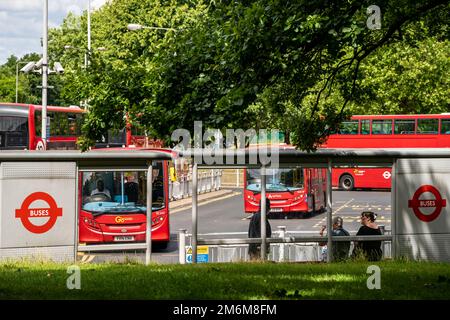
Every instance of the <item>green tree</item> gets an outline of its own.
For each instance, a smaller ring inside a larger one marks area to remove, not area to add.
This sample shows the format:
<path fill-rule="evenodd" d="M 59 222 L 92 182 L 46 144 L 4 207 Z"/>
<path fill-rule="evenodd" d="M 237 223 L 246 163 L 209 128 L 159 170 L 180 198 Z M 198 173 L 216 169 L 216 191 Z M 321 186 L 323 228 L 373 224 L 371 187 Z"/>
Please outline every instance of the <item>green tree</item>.
<path fill-rule="evenodd" d="M 39 60 L 40 58 L 37 53 L 31 53 L 25 55 L 20 59 L 12 55 L 8 58 L 6 63 L 0 66 L 0 101 L 5 102 L 15 102 L 16 86 L 16 64 L 19 63 L 19 69 L 23 67 L 26 62 Z M 18 103 L 40 103 L 40 89 L 36 87 L 40 84 L 40 76 L 34 73 L 24 74 L 19 72 L 18 79 Z"/>
<path fill-rule="evenodd" d="M 73 101 L 89 100 L 90 110 L 84 129 L 86 147 L 101 135 L 105 129 L 123 127 L 125 115 L 134 123 L 143 125 L 151 136 L 168 139 L 175 128 L 193 129 L 194 120 L 202 120 L 205 127 L 225 129 L 231 127 L 247 129 L 260 126 L 281 128 L 290 133 L 294 144 L 304 150 L 312 150 L 323 141 L 331 130 L 350 114 L 359 101 L 371 101 L 374 107 L 383 101 L 374 101 L 373 96 L 383 90 L 382 79 L 372 84 L 369 80 L 384 64 L 372 68 L 376 61 L 368 61 L 379 54 L 386 66 L 393 65 L 388 61 L 395 50 L 401 60 L 402 43 L 414 47 L 409 38 L 424 41 L 424 51 L 431 42 L 426 38 L 434 35 L 441 43 L 447 36 L 446 30 L 449 8 L 448 0 L 381 0 L 377 2 L 382 14 L 381 29 L 372 30 L 365 25 L 369 17 L 367 10 L 373 1 L 305 0 L 292 1 L 276 0 L 212 1 L 205 4 L 200 1 L 116 0 L 109 3 L 93 14 L 93 46 L 107 47 L 105 52 L 90 52 L 91 62 L 87 70 L 79 67 L 85 50 L 71 54 L 61 49 L 67 44 L 85 48 L 85 17 L 68 17 L 61 28 L 53 32 L 52 45 L 59 47 L 54 50 L 68 66 L 62 94 Z M 142 30 L 138 32 L 126 32 L 127 23 L 176 28 L 180 31 Z M 407 30 L 413 23 L 426 23 L 428 32 L 425 36 Z M 401 90 L 407 90 L 406 78 L 398 83 Z M 71 61 L 78 54 L 78 67 Z M 396 93 L 392 91 L 386 99 L 394 97 Z"/>
<path fill-rule="evenodd" d="M 262 1 L 220 1 L 210 7 L 206 16 L 189 30 L 178 37 L 176 42 L 168 44 L 156 58 L 157 72 L 152 73 L 152 100 L 145 102 L 144 115 L 151 127 L 160 135 L 168 137 L 174 128 L 192 128 L 194 120 L 201 120 L 209 127 L 225 128 L 231 126 L 245 128 L 258 126 L 261 118 L 254 115 L 262 111 L 270 116 L 266 118 L 268 125 L 285 127 L 292 135 L 292 143 L 305 150 L 312 150 L 326 138 L 330 131 L 349 115 L 350 110 L 346 107 L 356 92 L 356 83 L 362 63 L 379 48 L 387 48 L 399 41 L 398 36 L 404 26 L 449 8 L 446 1 L 379 1 L 383 16 L 381 30 L 371 30 L 366 27 L 368 1 L 301 1 L 289 2 L 278 0 Z M 339 105 L 323 99 L 337 83 L 340 90 Z M 158 128 L 150 122 L 154 118 L 162 118 L 167 125 Z M 285 121 L 290 114 L 295 121 Z M 315 99 L 308 100 L 312 93 Z"/>

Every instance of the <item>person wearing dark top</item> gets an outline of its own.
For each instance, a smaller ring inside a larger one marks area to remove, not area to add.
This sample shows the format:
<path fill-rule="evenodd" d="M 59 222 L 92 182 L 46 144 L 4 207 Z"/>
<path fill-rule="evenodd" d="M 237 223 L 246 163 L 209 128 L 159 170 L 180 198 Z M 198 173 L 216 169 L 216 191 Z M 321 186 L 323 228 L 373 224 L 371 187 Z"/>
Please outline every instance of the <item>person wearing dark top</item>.
<path fill-rule="evenodd" d="M 135 178 L 133 174 L 131 174 L 127 176 L 127 181 L 124 186 L 124 192 L 127 197 L 127 201 L 130 202 L 134 202 L 134 203 L 138 202 L 139 187 L 137 182 L 135 182 Z"/>
<path fill-rule="evenodd" d="M 253 214 L 249 224 L 248 237 L 251 238 L 261 238 L 261 200 L 259 204 L 259 209 L 257 213 Z M 251 243 L 253 244 L 249 244 L 249 253 L 250 259 L 260 259 L 260 244 L 256 243 Z M 270 211 L 270 200 L 266 198 L 266 238 L 271 238 L 271 228 L 270 224 L 268 220 L 268 214 Z M 267 244 L 267 249 L 265 250 L 269 253 L 271 245 Z"/>
<path fill-rule="evenodd" d="M 370 261 L 378 261 L 382 259 L 381 241 L 360 241 L 355 243 L 355 247 L 352 256 L 356 257 L 361 254 Z M 381 231 L 375 223 L 376 218 L 376 214 L 370 211 L 366 211 L 361 213 L 361 226 L 356 235 L 359 236 L 365 236 L 382 235 Z"/>
<path fill-rule="evenodd" d="M 350 245 L 350 241 L 335 241 L 332 245 L 332 253 L 333 261 L 341 261 L 346 260 L 349 256 Z M 343 227 L 343 220 L 340 216 L 335 216 L 332 221 L 332 236 L 351 236 Z M 327 226 L 323 226 L 320 232 L 320 235 L 323 236 L 323 233 Z M 325 241 L 324 243 L 320 243 L 320 245 L 326 245 Z"/>

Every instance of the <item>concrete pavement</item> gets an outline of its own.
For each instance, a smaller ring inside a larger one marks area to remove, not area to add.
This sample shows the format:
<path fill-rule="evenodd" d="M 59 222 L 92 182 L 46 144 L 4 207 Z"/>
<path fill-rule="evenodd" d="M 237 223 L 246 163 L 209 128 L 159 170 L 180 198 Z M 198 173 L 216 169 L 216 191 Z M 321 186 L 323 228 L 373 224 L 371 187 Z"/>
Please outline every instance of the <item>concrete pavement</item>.
<path fill-rule="evenodd" d="M 217 191 L 210 192 L 201 194 L 198 195 L 198 204 L 210 201 L 222 199 L 224 197 L 230 196 L 235 194 L 234 189 L 228 189 L 224 188 Z M 192 197 L 182 199 L 169 202 L 169 209 L 171 213 L 189 208 L 192 204 Z"/>

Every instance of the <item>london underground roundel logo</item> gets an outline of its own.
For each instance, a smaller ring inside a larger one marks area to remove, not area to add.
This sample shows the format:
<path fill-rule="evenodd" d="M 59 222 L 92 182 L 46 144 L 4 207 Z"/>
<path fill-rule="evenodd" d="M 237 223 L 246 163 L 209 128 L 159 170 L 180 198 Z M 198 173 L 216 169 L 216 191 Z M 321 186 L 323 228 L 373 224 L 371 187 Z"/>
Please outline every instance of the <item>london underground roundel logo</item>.
<path fill-rule="evenodd" d="M 15 217 L 20 219 L 25 228 L 30 232 L 39 234 L 44 233 L 50 230 L 55 224 L 58 217 L 62 216 L 62 208 L 58 208 L 56 202 L 50 194 L 43 192 L 36 192 L 29 195 L 23 202 L 20 209 L 16 209 Z M 45 201 L 49 206 L 45 208 L 30 208 L 30 206 L 33 202 L 38 200 Z M 48 218 L 47 222 L 41 225 L 37 225 L 33 224 L 31 220 L 33 218 Z"/>
<path fill-rule="evenodd" d="M 441 198 L 442 197 L 438 189 L 431 185 L 424 185 L 419 187 L 414 194 L 412 199 L 408 201 L 408 207 L 413 209 L 413 211 L 417 218 L 425 222 L 430 222 L 436 219 L 440 214 L 443 207 L 446 207 L 446 200 Z M 420 196 L 427 192 L 432 193 L 435 199 L 419 199 Z M 431 214 L 424 214 L 420 208 L 435 208 Z"/>

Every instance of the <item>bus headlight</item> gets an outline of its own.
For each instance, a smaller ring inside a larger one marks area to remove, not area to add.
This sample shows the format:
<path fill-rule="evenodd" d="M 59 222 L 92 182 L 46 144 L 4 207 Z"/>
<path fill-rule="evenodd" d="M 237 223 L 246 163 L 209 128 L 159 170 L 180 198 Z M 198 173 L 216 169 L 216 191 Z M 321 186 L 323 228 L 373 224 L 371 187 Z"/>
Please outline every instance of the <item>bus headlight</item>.
<path fill-rule="evenodd" d="M 86 216 L 83 220 L 85 224 L 92 228 L 97 230 L 101 230 L 99 225 L 95 220 L 87 218 Z"/>

